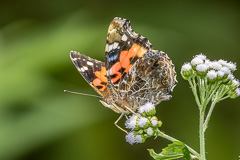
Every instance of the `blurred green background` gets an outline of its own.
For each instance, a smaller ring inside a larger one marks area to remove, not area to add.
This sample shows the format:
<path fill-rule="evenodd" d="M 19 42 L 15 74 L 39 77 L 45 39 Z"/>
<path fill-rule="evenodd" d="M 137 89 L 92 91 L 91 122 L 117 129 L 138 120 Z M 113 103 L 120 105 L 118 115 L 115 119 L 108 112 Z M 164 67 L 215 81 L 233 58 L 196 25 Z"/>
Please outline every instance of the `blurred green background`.
<path fill-rule="evenodd" d="M 115 127 L 113 123 L 118 117 L 118 115 L 100 104 L 96 98 L 63 93 L 64 89 L 87 93 L 96 94 L 93 90 L 84 80 L 76 70 L 69 57 L 70 50 L 76 50 L 86 54 L 91 57 L 104 61 L 104 51 L 108 26 L 112 19 L 117 16 L 126 18 L 131 20 L 132 28 L 137 32 L 148 38 L 155 48 L 166 52 L 175 64 L 178 75 L 183 63 L 191 60 L 192 56 L 202 52 L 212 59 L 223 59 L 236 62 L 240 65 L 240 4 L 236 1 L 165 1 L 161 0 L 155 1 L 100 1 L 92 0 L 84 1 L 70 0 L 66 1 L 62 0 L 56 1 L 51 0 L 33 1 L 28 0 L 22 1 L 13 0 L 11 1 L 1 0 L 0 5 L 0 69 L 1 73 L 0 94 L 0 160 L 91 160 L 96 159 L 110 160 L 151 159 L 146 149 L 153 148 L 158 152 L 170 142 L 160 138 L 154 139 L 148 139 L 146 143 L 132 146 L 125 142 L 125 134 Z M 236 160 L 240 154 L 240 98 L 234 100 L 228 99 L 218 104 L 215 109 L 206 134 L 207 156 L 209 160 Z M 173 93 L 172 100 L 161 103 L 157 108 L 157 115 L 163 122 L 162 130 L 166 133 L 183 141 L 198 151 L 198 110 L 188 83 L 178 76 L 179 82 Z M 240 80 L 240 67 L 234 75 Z M 123 119 L 119 124 L 124 125 Z"/>

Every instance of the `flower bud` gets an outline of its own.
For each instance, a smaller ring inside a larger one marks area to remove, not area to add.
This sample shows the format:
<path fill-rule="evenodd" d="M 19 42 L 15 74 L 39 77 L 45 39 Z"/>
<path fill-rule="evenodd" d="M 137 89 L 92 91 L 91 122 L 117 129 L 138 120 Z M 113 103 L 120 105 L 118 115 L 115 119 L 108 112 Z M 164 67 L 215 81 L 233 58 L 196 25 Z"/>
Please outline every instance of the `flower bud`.
<path fill-rule="evenodd" d="M 209 72 L 208 70 L 207 77 L 209 81 L 209 82 L 214 83 L 216 80 L 217 76 L 217 72 L 213 70 L 210 70 Z"/>
<path fill-rule="evenodd" d="M 230 86 L 229 87 L 233 90 L 237 89 L 238 86 L 239 88 L 239 84 L 240 84 L 238 79 L 234 79 L 229 81 Z"/>
<path fill-rule="evenodd" d="M 225 65 L 232 71 L 232 72 L 236 70 L 237 70 L 236 66 L 237 68 L 236 63 L 230 62 Z"/>
<path fill-rule="evenodd" d="M 218 61 L 214 61 L 209 64 L 209 68 L 216 70 L 220 70 L 222 67 L 222 66 Z"/>
<path fill-rule="evenodd" d="M 152 117 L 150 121 L 151 121 L 152 128 L 153 127 L 157 127 L 159 123 L 158 119 L 156 118 L 158 117 L 153 116 L 155 117 Z"/>
<path fill-rule="evenodd" d="M 233 99 L 234 99 L 240 96 L 240 88 L 235 89 L 234 91 L 230 90 L 232 91 L 229 91 L 229 97 Z"/>
<path fill-rule="evenodd" d="M 198 75 L 201 76 L 205 76 L 207 71 L 209 67 L 208 65 L 204 64 L 200 64 L 196 66 L 196 70 Z"/>
<path fill-rule="evenodd" d="M 138 123 L 137 123 L 140 128 L 147 128 L 148 127 L 150 123 L 148 119 L 145 117 L 141 117 L 138 119 Z"/>
<path fill-rule="evenodd" d="M 191 62 L 192 66 L 194 66 L 194 67 L 199 64 L 202 64 L 204 62 L 203 59 L 199 58 L 200 57 L 197 57 L 193 58 Z"/>
<path fill-rule="evenodd" d="M 162 125 L 162 121 L 158 121 L 158 126 L 156 127 L 161 127 Z"/>
<path fill-rule="evenodd" d="M 126 139 L 126 143 L 127 142 L 132 145 L 135 143 L 135 137 L 134 132 L 132 132 L 128 133 L 125 137 Z"/>
<path fill-rule="evenodd" d="M 129 117 L 129 119 L 127 119 L 125 123 L 125 127 L 129 129 L 133 129 L 136 128 L 137 121 L 138 117 L 135 115 L 131 115 L 133 116 Z"/>
<path fill-rule="evenodd" d="M 181 73 L 182 77 L 186 80 L 191 77 L 194 76 L 194 72 L 192 67 L 190 63 L 186 63 L 182 66 L 181 71 Z"/>
<path fill-rule="evenodd" d="M 153 128 L 149 127 L 149 129 L 148 127 L 146 131 L 147 135 L 151 136 L 154 135 L 154 131 Z"/>
<path fill-rule="evenodd" d="M 148 102 L 144 105 L 139 107 L 138 112 L 139 113 L 143 116 L 151 116 L 156 114 L 156 112 L 154 104 L 153 104 L 149 102 Z"/>
<path fill-rule="evenodd" d="M 206 55 L 205 55 L 201 53 L 197 55 L 196 54 L 195 58 L 200 58 L 198 59 L 206 60 L 207 59 Z"/>
<path fill-rule="evenodd" d="M 135 138 L 135 143 L 144 143 L 146 139 L 143 135 L 136 135 Z"/>

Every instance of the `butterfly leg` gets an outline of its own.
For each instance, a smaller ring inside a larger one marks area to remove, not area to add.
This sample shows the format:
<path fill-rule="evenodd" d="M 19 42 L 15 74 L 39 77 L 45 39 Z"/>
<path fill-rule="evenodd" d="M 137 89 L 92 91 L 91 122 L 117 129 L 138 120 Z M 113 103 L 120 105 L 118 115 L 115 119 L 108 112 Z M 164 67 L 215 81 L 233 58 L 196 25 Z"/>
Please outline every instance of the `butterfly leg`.
<path fill-rule="evenodd" d="M 129 107 L 125 106 L 126 109 L 131 113 L 135 115 L 139 118 L 140 118 L 140 115 L 139 115 L 131 109 Z"/>
<path fill-rule="evenodd" d="M 127 134 L 128 134 L 128 132 L 122 128 L 117 124 L 121 118 L 126 114 L 122 113 L 116 121 L 114 122 L 115 126 Z"/>

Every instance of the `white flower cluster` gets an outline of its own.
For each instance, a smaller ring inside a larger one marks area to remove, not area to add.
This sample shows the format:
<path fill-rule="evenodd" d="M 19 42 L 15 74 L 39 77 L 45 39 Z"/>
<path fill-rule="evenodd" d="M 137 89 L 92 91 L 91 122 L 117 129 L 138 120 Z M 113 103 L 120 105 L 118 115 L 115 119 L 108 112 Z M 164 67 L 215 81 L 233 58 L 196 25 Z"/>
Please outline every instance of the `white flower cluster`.
<path fill-rule="evenodd" d="M 126 136 L 126 141 L 131 144 L 138 143 L 144 143 L 146 139 L 152 136 L 155 136 L 159 127 L 161 127 L 162 123 L 160 120 L 159 122 L 156 116 L 154 116 L 156 113 L 155 106 L 151 103 L 148 102 L 144 105 L 139 107 L 138 110 L 137 115 L 134 114 L 132 115 L 127 119 L 125 123 L 125 127 L 131 130 Z"/>
<path fill-rule="evenodd" d="M 208 82 L 204 81 L 204 82 L 209 84 L 218 83 L 219 85 L 223 84 L 230 85 L 228 86 L 232 89 L 230 98 L 235 98 L 240 95 L 239 94 L 239 80 L 234 77 L 233 72 L 237 70 L 237 68 L 236 63 L 226 61 L 221 59 L 217 61 L 216 60 L 212 61 L 210 61 L 204 54 L 201 54 L 194 56 L 191 62 L 186 63 L 182 66 L 181 70 L 181 74 L 182 76 L 185 80 L 189 80 L 192 78 L 198 77 L 199 78 L 205 80 L 206 77 Z"/>

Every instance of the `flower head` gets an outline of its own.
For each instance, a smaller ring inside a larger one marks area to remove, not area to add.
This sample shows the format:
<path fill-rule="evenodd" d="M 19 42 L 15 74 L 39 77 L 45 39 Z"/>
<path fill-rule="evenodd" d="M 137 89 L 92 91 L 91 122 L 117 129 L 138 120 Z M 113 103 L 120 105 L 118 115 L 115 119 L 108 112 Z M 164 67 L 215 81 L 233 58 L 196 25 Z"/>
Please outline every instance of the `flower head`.
<path fill-rule="evenodd" d="M 209 66 L 211 68 L 215 70 L 219 70 L 223 67 L 222 66 L 218 61 L 214 61 L 210 63 Z"/>
<path fill-rule="evenodd" d="M 145 139 L 142 135 L 136 135 L 135 138 L 135 143 L 144 143 Z"/>
<path fill-rule="evenodd" d="M 232 71 L 238 70 L 236 68 L 236 66 L 237 68 L 236 63 L 230 62 L 226 64 L 227 67 Z"/>
<path fill-rule="evenodd" d="M 235 87 L 239 87 L 240 83 L 238 79 L 236 79 L 232 80 L 233 84 L 237 86 Z"/>
<path fill-rule="evenodd" d="M 145 113 L 149 115 L 154 115 L 156 113 L 155 106 L 155 105 L 149 102 L 147 102 L 147 103 L 139 107 L 138 112 L 138 113 L 143 114 Z"/>
<path fill-rule="evenodd" d="M 153 128 L 149 127 L 148 129 L 147 127 L 146 133 L 150 136 L 152 136 L 154 133 Z"/>
<path fill-rule="evenodd" d="M 184 72 L 192 70 L 192 67 L 190 63 L 184 63 L 184 64 L 181 69 L 181 72 Z"/>
<path fill-rule="evenodd" d="M 207 56 L 206 58 L 206 55 L 202 54 L 202 53 L 199 54 L 194 57 L 196 58 L 200 58 L 198 59 L 206 60 Z"/>
<path fill-rule="evenodd" d="M 235 91 L 238 97 L 240 96 L 240 88 L 237 88 Z"/>
<path fill-rule="evenodd" d="M 184 64 L 181 69 L 181 73 L 184 79 L 188 79 L 191 75 L 192 77 L 193 70 L 192 65 L 189 63 L 184 63 Z"/>
<path fill-rule="evenodd" d="M 155 127 L 159 124 L 159 121 L 157 120 L 151 120 L 151 124 L 154 128 Z"/>
<path fill-rule="evenodd" d="M 227 78 L 230 80 L 234 80 L 234 78 L 235 78 L 233 74 L 229 74 Z"/>
<path fill-rule="evenodd" d="M 138 121 L 138 126 L 142 128 L 146 127 L 148 123 L 147 124 L 148 120 L 148 119 L 144 117 L 140 117 Z"/>
<path fill-rule="evenodd" d="M 210 65 L 212 62 L 208 59 L 206 59 L 204 63 L 207 65 Z"/>
<path fill-rule="evenodd" d="M 229 93 L 229 97 L 233 99 L 239 97 L 240 95 L 240 88 L 236 88 L 234 91 L 230 91 Z"/>
<path fill-rule="evenodd" d="M 223 74 L 230 74 L 231 73 L 229 69 L 230 68 L 223 66 L 225 67 L 223 67 L 219 70 L 225 73 Z"/>
<path fill-rule="evenodd" d="M 125 123 L 125 127 L 129 129 L 134 129 L 135 128 L 137 123 L 137 118 L 139 118 L 135 115 L 132 115 Z"/>
<path fill-rule="evenodd" d="M 196 57 L 192 59 L 191 64 L 194 66 L 200 64 L 201 64 L 203 63 L 203 59 L 199 58 L 200 57 Z"/>
<path fill-rule="evenodd" d="M 239 88 L 240 83 L 238 79 L 234 79 L 230 81 L 230 89 L 233 90 L 235 90 L 238 86 Z"/>
<path fill-rule="evenodd" d="M 209 66 L 205 64 L 200 64 L 196 66 L 196 70 L 199 76 L 200 75 L 201 76 L 205 76 L 207 69 L 208 71 Z"/>
<path fill-rule="evenodd" d="M 226 66 L 227 63 L 228 62 L 222 59 L 221 59 L 218 61 L 221 65 Z"/>
<path fill-rule="evenodd" d="M 222 78 L 225 74 L 224 72 L 220 70 L 221 71 L 217 71 L 217 76 Z"/>
<path fill-rule="evenodd" d="M 135 137 L 134 132 L 131 132 L 127 134 L 125 138 L 126 138 L 126 142 L 130 143 L 132 146 L 135 142 Z"/>
<path fill-rule="evenodd" d="M 196 70 L 200 72 L 206 72 L 209 67 L 208 65 L 204 64 L 200 64 L 196 66 Z"/>
<path fill-rule="evenodd" d="M 215 79 L 217 76 L 217 72 L 213 70 L 210 70 L 209 72 L 208 70 L 207 77 L 208 78 L 211 80 Z"/>

